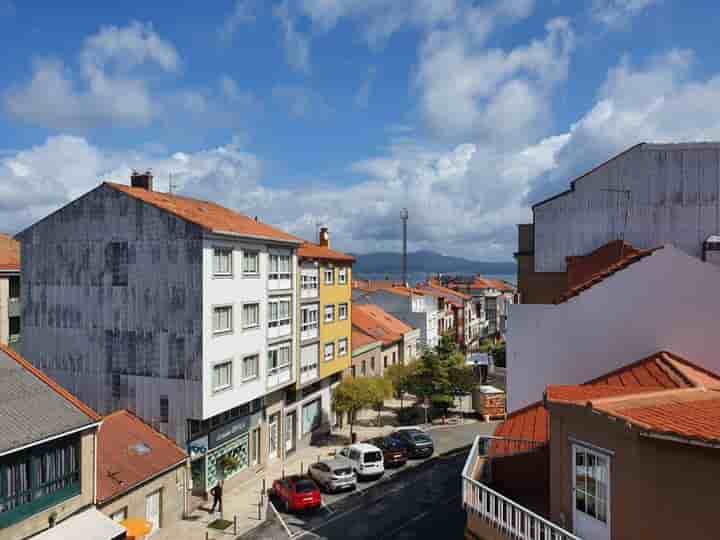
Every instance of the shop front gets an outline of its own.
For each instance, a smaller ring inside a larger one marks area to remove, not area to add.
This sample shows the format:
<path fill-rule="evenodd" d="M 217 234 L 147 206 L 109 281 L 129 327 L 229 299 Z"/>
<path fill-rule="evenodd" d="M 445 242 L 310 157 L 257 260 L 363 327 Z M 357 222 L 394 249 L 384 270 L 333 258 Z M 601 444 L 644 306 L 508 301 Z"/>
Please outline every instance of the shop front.
<path fill-rule="evenodd" d="M 191 461 L 191 471 L 193 482 L 193 492 L 197 494 L 206 493 L 220 480 L 229 480 L 250 466 L 250 432 L 260 425 L 262 418 L 262 411 L 258 411 L 250 415 L 238 418 L 214 429 L 207 434 L 191 441 L 188 445 L 188 451 Z"/>

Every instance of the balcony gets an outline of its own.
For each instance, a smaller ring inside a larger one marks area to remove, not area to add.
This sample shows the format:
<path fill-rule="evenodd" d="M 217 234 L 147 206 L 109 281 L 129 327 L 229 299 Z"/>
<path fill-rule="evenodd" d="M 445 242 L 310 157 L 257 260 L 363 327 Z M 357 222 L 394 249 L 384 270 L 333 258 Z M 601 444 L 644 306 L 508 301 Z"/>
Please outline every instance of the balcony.
<path fill-rule="evenodd" d="M 307 365 L 301 367 L 300 378 L 300 384 L 304 384 L 314 380 L 318 378 L 320 374 L 319 371 L 319 364 L 316 363 Z"/>
<path fill-rule="evenodd" d="M 292 326 L 290 320 L 285 320 L 283 321 L 272 321 L 268 323 L 268 339 L 275 339 L 290 336 L 292 332 Z"/>
<path fill-rule="evenodd" d="M 291 363 L 284 366 L 282 366 L 269 370 L 267 376 L 267 388 L 269 389 L 274 388 L 292 381 L 292 363 Z"/>
<path fill-rule="evenodd" d="M 268 281 L 268 290 L 273 291 L 281 291 L 290 290 L 292 287 L 292 274 L 286 273 L 270 273 Z"/>
<path fill-rule="evenodd" d="M 314 339 L 319 336 L 319 325 L 316 321 L 315 323 L 302 324 L 300 337 L 302 341 Z"/>
<path fill-rule="evenodd" d="M 319 287 L 306 287 L 304 284 L 301 290 L 301 299 L 313 299 L 319 296 Z"/>
<path fill-rule="evenodd" d="M 462 495 L 463 505 L 467 512 L 467 527 L 472 536 L 480 537 L 505 538 L 509 540 L 582 540 L 547 519 L 549 498 L 548 455 L 549 448 L 546 443 L 498 437 L 477 436 L 466 462 L 462 474 Z"/>

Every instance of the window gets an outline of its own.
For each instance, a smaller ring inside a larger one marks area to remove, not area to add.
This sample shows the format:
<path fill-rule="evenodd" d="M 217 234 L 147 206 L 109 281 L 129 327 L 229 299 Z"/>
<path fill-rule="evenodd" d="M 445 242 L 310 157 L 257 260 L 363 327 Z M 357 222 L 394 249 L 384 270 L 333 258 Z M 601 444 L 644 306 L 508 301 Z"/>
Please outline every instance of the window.
<path fill-rule="evenodd" d="M 348 342 L 347 338 L 343 338 L 339 340 L 338 341 L 338 356 L 345 356 L 347 353 L 347 346 Z"/>
<path fill-rule="evenodd" d="M 314 273 L 303 273 L 301 276 L 301 289 L 306 290 L 318 289 L 318 277 L 317 273 L 313 272 Z"/>
<path fill-rule="evenodd" d="M 345 268 L 342 268 L 338 269 L 338 283 L 342 285 L 346 284 L 347 282 L 347 269 Z"/>
<path fill-rule="evenodd" d="M 268 356 L 268 371 L 273 372 L 286 367 L 290 364 L 290 345 L 288 344 L 269 351 Z"/>
<path fill-rule="evenodd" d="M 213 376 L 212 383 L 213 391 L 219 391 L 227 389 L 232 386 L 232 361 L 227 361 L 213 366 Z"/>
<path fill-rule="evenodd" d="M 169 423 L 169 400 L 167 395 L 160 395 L 160 422 L 165 423 Z"/>
<path fill-rule="evenodd" d="M 324 357 L 325 361 L 332 361 L 335 355 L 334 350 L 334 343 L 327 343 L 324 347 Z"/>
<path fill-rule="evenodd" d="M 325 323 L 333 322 L 335 317 L 335 306 L 333 305 L 326 305 L 324 309 L 325 317 L 324 319 Z"/>
<path fill-rule="evenodd" d="M 388 366 L 388 356 L 384 354 L 383 361 L 384 368 L 387 368 Z"/>
<path fill-rule="evenodd" d="M 213 313 L 213 332 L 216 333 L 232 332 L 232 306 L 221 306 L 219 307 L 215 307 Z"/>
<path fill-rule="evenodd" d="M 607 523 L 609 508 L 609 458 L 576 445 L 573 445 L 575 460 L 574 482 L 575 486 L 575 501 L 576 509 L 602 522 Z"/>
<path fill-rule="evenodd" d="M 257 378 L 259 369 L 259 359 L 258 355 L 246 356 L 248 357 L 243 358 L 242 373 L 242 380 L 245 381 Z"/>
<path fill-rule="evenodd" d="M 319 305 L 313 305 L 311 306 L 303 306 L 301 309 L 301 332 L 304 332 L 318 328 Z"/>
<path fill-rule="evenodd" d="M 321 399 L 319 398 L 302 406 L 302 434 L 305 435 L 311 432 L 321 425 Z"/>
<path fill-rule="evenodd" d="M 374 373 L 375 369 L 375 358 L 373 355 L 371 358 L 371 369 Z M 363 362 L 363 375 L 364 373 L 364 364 Z"/>
<path fill-rule="evenodd" d="M 395 364 L 396 362 L 396 353 L 397 352 L 393 351 L 392 356 L 392 364 Z"/>
<path fill-rule="evenodd" d="M 243 305 L 242 320 L 242 324 L 244 329 L 253 328 L 258 327 L 260 323 L 259 318 L 259 303 L 252 303 Z"/>
<path fill-rule="evenodd" d="M 269 279 L 273 280 L 286 279 L 291 279 L 291 257 L 288 255 L 270 255 L 270 268 Z"/>
<path fill-rule="evenodd" d="M 334 283 L 334 269 L 332 268 L 328 268 L 324 270 L 325 278 L 325 284 L 328 285 L 333 285 Z"/>
<path fill-rule="evenodd" d="M 271 327 L 282 326 L 290 324 L 290 299 L 286 300 L 269 301 L 268 326 Z"/>
<path fill-rule="evenodd" d="M 361 368 L 361 372 L 362 376 L 366 376 L 367 370 L 366 362 L 364 359 L 362 362 Z M 374 362 L 373 365 L 372 369 L 374 369 Z"/>
<path fill-rule="evenodd" d="M 243 251 L 242 264 L 242 269 L 243 275 L 255 275 L 259 274 L 259 253 L 255 251 L 248 251 Z"/>
<path fill-rule="evenodd" d="M 233 252 L 232 248 L 214 248 L 213 257 L 213 274 L 217 276 L 232 276 L 232 258 Z"/>
<path fill-rule="evenodd" d="M 116 522 L 119 523 L 127 519 L 127 507 L 123 507 L 123 508 L 111 514 L 111 519 Z"/>
<path fill-rule="evenodd" d="M 339 320 L 347 320 L 348 314 L 348 305 L 347 303 L 343 303 L 338 305 L 338 316 Z"/>
<path fill-rule="evenodd" d="M 20 276 L 11 276 L 8 281 L 9 283 L 9 299 L 19 299 L 20 295 Z"/>

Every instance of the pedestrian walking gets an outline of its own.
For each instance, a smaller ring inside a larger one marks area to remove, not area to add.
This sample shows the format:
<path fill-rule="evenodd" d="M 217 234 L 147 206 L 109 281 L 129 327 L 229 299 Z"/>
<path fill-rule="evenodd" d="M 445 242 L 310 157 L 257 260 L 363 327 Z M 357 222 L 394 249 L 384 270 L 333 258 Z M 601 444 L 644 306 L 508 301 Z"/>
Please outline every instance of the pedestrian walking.
<path fill-rule="evenodd" d="M 213 497 L 213 504 L 211 509 L 211 513 L 215 512 L 216 507 L 219 507 L 219 511 L 222 516 L 223 509 L 223 505 L 222 501 L 223 491 L 222 481 L 219 481 L 211 490 L 210 492 Z"/>

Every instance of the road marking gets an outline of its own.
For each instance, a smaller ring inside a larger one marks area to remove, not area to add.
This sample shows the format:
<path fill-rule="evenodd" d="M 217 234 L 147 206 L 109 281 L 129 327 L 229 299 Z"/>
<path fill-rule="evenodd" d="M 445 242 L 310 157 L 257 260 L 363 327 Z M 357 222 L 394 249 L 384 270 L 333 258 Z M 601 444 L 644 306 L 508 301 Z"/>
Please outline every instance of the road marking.
<path fill-rule="evenodd" d="M 276 516 L 280 522 L 283 527 L 289 538 L 293 538 L 294 536 L 285 522 L 271 501 L 268 501 L 268 502 L 270 506 L 273 510 Z"/>

